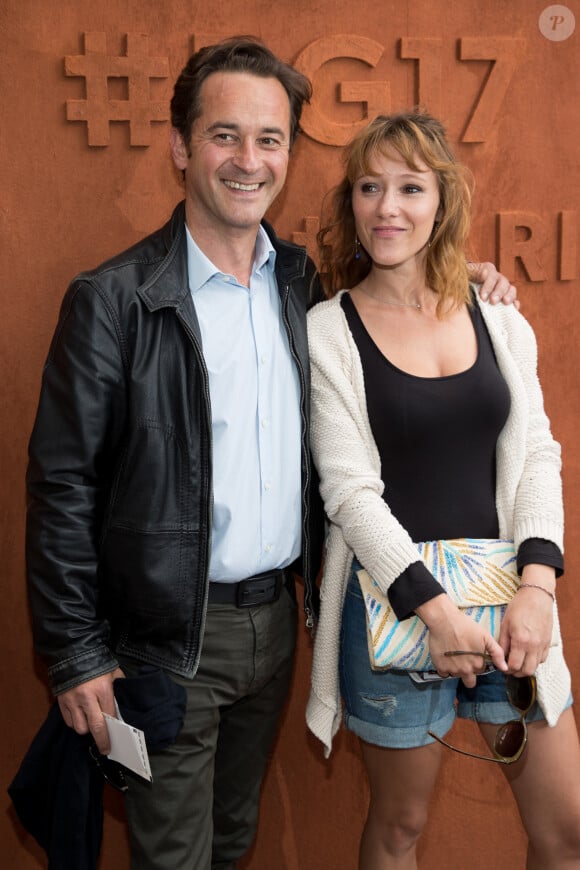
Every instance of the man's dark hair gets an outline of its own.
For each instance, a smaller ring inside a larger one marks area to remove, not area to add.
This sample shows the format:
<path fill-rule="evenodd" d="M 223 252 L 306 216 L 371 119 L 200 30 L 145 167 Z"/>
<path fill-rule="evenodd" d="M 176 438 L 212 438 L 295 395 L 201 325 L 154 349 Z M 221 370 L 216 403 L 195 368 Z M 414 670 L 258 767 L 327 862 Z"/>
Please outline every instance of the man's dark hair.
<path fill-rule="evenodd" d="M 200 93 L 204 81 L 212 74 L 218 72 L 234 72 L 247 73 L 264 78 L 276 78 L 286 90 L 290 105 L 290 146 L 291 148 L 299 131 L 299 123 L 304 102 L 309 102 L 312 90 L 309 80 L 291 66 L 278 58 L 262 43 L 253 37 L 245 36 L 235 36 L 213 45 L 204 47 L 190 57 L 175 84 L 171 105 L 171 123 L 180 133 L 185 144 L 189 148 L 193 121 L 202 113 Z"/>

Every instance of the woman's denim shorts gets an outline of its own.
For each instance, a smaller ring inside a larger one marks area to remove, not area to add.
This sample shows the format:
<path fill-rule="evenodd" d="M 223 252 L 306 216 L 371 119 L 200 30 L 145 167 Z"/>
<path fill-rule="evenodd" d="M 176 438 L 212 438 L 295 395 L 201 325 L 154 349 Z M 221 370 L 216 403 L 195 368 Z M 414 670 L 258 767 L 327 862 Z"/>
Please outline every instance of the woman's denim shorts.
<path fill-rule="evenodd" d="M 355 560 L 343 607 L 341 635 L 340 664 L 341 690 L 345 705 L 345 726 L 368 743 L 389 748 L 413 748 L 434 742 L 427 732 L 431 730 L 441 737 L 448 732 L 457 716 L 479 722 L 501 724 L 517 717 L 518 713 L 507 700 L 504 674 L 495 671 L 479 677 L 474 689 L 467 689 L 460 680 L 451 678 L 419 686 L 404 672 L 372 671 L 369 661 L 364 603 L 355 571 L 361 567 Z M 526 717 L 527 722 L 544 720 L 544 715 L 536 702 Z M 571 695 L 567 706 L 573 704 Z"/>

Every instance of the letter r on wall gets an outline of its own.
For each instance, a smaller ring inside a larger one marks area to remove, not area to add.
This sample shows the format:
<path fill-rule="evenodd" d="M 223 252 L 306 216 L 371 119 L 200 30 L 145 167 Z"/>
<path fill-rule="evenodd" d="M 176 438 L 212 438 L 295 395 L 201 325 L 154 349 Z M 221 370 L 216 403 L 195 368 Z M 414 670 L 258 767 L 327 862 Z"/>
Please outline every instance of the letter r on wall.
<path fill-rule="evenodd" d="M 513 276 L 515 269 L 515 261 L 519 260 L 530 282 L 541 282 L 547 279 L 539 256 L 539 252 L 545 243 L 547 235 L 546 226 L 540 217 L 534 213 L 510 211 L 497 213 L 498 255 L 498 269 L 505 274 Z"/>

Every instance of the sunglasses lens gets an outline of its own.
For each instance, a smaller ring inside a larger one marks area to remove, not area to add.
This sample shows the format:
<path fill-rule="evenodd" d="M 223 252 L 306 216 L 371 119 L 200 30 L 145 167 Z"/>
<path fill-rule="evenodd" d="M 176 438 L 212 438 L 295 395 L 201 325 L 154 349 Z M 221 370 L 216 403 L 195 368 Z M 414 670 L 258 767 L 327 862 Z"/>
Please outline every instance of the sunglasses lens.
<path fill-rule="evenodd" d="M 509 702 L 516 709 L 522 713 L 528 712 L 535 700 L 535 688 L 533 679 L 529 677 L 524 677 L 520 678 L 508 675 L 506 679 L 506 691 Z"/>
<path fill-rule="evenodd" d="M 524 722 L 518 720 L 514 720 L 500 727 L 497 732 L 494 744 L 494 750 L 497 755 L 507 759 L 511 759 L 518 754 L 525 744 L 526 734 Z"/>
<path fill-rule="evenodd" d="M 116 762 L 106 759 L 104 765 L 103 762 L 101 768 L 104 779 L 117 790 L 123 792 L 128 790 L 127 782 L 126 781 L 123 770 Z"/>
<path fill-rule="evenodd" d="M 128 787 L 122 766 L 116 762 L 99 753 L 95 745 L 91 745 L 88 752 L 102 775 L 103 779 L 119 791 L 124 792 L 128 790 Z"/>

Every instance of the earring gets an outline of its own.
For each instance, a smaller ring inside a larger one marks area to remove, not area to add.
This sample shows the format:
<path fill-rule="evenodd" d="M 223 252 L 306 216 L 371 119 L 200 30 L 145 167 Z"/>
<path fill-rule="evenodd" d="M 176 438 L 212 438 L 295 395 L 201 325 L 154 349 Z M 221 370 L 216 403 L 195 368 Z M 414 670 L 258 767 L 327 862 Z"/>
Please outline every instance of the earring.
<path fill-rule="evenodd" d="M 361 247 L 360 242 L 357 235 L 355 238 L 354 251 L 354 256 L 355 260 L 359 260 L 361 257 Z"/>

